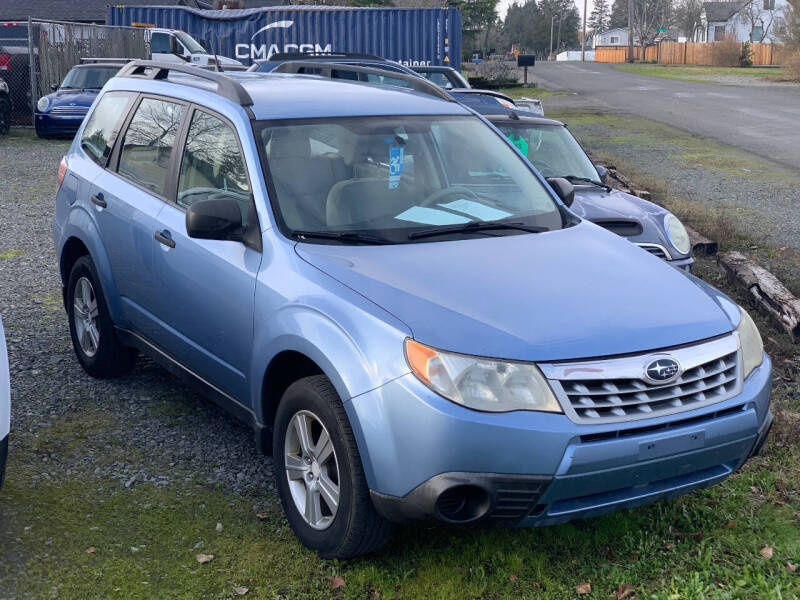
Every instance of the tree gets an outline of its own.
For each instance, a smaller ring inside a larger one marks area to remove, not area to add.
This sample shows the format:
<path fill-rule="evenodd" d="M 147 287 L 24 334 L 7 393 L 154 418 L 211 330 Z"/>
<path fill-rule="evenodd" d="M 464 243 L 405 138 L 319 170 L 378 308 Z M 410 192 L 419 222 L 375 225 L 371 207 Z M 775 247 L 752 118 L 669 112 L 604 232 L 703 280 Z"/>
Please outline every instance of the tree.
<path fill-rule="evenodd" d="M 750 25 L 751 42 L 762 42 L 768 35 L 778 15 L 778 11 L 774 9 L 769 10 L 764 8 L 765 4 L 762 0 L 750 0 L 740 12 L 739 14 L 742 22 Z"/>
<path fill-rule="evenodd" d="M 634 38 L 637 39 L 641 47 L 641 58 L 644 59 L 646 46 L 654 41 L 660 27 L 665 27 L 669 23 L 671 15 L 671 4 L 670 0 L 634 0 L 633 25 Z"/>
<path fill-rule="evenodd" d="M 507 13 L 503 26 L 503 36 L 508 44 L 518 44 L 527 51 L 541 56 L 547 54 L 550 49 L 551 22 L 553 26 L 553 49 L 556 53 L 565 48 L 576 48 L 579 43 L 578 32 L 580 24 L 580 16 L 573 0 L 538 0 L 529 0 L 523 4 L 513 3 Z"/>
<path fill-rule="evenodd" d="M 688 40 L 693 40 L 697 32 L 701 30 L 702 26 L 702 8 L 703 0 L 679 0 L 674 10 L 673 19 L 674 24 Z"/>
<path fill-rule="evenodd" d="M 628 4 L 627 0 L 614 0 L 611 9 L 609 17 L 608 28 L 612 29 L 615 28 L 627 28 L 628 24 Z"/>
<path fill-rule="evenodd" d="M 482 47 L 487 49 L 489 36 L 492 30 L 496 26 L 498 19 L 497 11 L 496 9 L 498 0 L 464 0 L 460 5 L 462 13 L 463 31 L 472 41 L 473 45 L 480 41 L 482 42 Z"/>
<path fill-rule="evenodd" d="M 587 21 L 589 26 L 595 34 L 601 33 L 609 28 L 610 13 L 606 0 L 595 0 L 593 9 Z"/>

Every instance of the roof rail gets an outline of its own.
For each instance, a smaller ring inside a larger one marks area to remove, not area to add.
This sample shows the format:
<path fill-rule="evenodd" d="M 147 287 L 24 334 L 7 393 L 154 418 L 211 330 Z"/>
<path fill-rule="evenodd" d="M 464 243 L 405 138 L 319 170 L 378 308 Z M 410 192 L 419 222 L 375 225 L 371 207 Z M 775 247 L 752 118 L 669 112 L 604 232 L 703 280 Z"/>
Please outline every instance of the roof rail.
<path fill-rule="evenodd" d="M 337 58 L 346 58 L 369 59 L 392 63 L 387 59 L 373 54 L 332 51 L 330 52 L 318 51 L 311 52 L 281 53 L 273 54 L 267 61 L 304 60 L 318 58 L 332 57 Z"/>
<path fill-rule="evenodd" d="M 253 106 L 253 101 L 250 95 L 240 83 L 222 73 L 205 70 L 194 66 L 159 62 L 148 60 L 133 60 L 126 65 L 118 72 L 117 77 L 130 77 L 157 80 L 162 80 L 167 78 L 170 72 L 175 72 L 190 75 L 216 83 L 218 94 L 242 106 Z"/>
<path fill-rule="evenodd" d="M 376 68 L 329 62 L 316 62 L 303 60 L 301 61 L 288 61 L 281 64 L 271 72 L 276 73 L 305 74 L 319 76 L 347 83 L 352 80 L 339 77 L 337 73 L 346 72 L 367 75 L 373 75 L 389 79 L 399 80 L 406 83 L 413 89 L 418 92 L 451 102 L 456 102 L 448 93 L 427 79 L 419 76 Z M 366 78 L 359 77 L 358 82 L 366 82 Z"/>
<path fill-rule="evenodd" d="M 80 60 L 81 64 L 115 65 L 120 64 L 126 64 L 131 61 L 137 59 L 127 58 L 118 58 L 96 57 L 81 57 Z"/>

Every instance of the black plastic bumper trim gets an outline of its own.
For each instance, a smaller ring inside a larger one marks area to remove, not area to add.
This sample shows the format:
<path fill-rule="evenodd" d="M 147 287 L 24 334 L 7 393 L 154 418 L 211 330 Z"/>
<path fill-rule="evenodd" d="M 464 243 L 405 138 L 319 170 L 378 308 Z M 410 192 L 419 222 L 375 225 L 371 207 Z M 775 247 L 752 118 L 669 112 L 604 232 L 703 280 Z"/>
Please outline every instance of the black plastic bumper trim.
<path fill-rule="evenodd" d="M 766 441 L 774 421 L 774 417 L 771 411 L 769 411 L 760 428 L 758 434 L 757 439 L 748 458 L 756 456 L 760 453 Z"/>
<path fill-rule="evenodd" d="M 374 505 L 379 514 L 390 521 L 397 523 L 412 521 L 435 521 L 454 523 L 441 516 L 436 507 L 439 496 L 446 490 L 460 486 L 474 486 L 485 490 L 489 499 L 489 507 L 485 514 L 469 523 L 512 524 L 534 512 L 538 500 L 546 490 L 553 478 L 549 476 L 537 476 L 463 472 L 450 472 L 437 475 L 424 482 L 403 497 L 388 495 L 371 490 L 370 494 Z"/>

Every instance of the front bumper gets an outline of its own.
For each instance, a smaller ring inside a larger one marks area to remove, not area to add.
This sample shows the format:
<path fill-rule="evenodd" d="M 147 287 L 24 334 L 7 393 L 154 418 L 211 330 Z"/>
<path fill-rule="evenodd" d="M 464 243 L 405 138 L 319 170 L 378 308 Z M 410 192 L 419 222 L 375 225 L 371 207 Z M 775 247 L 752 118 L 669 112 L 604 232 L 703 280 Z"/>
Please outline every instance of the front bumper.
<path fill-rule="evenodd" d="M 690 257 L 680 259 L 666 260 L 665 262 L 676 269 L 685 271 L 691 274 L 693 271 L 694 259 Z"/>
<path fill-rule="evenodd" d="M 462 408 L 429 391 L 411 374 L 345 403 L 354 430 L 376 510 L 392 521 L 436 519 L 452 523 L 482 522 L 524 526 L 553 524 L 636 506 L 713 485 L 731 474 L 762 446 L 770 427 L 771 363 L 766 355 L 763 363 L 745 380 L 741 393 L 723 402 L 665 417 L 606 425 L 577 425 L 563 415 L 519 411 L 511 413 L 482 413 Z"/>
<path fill-rule="evenodd" d="M 85 115 L 68 115 L 60 116 L 37 112 L 35 115 L 35 125 L 37 132 L 44 135 L 65 136 L 74 136 L 82 124 Z"/>

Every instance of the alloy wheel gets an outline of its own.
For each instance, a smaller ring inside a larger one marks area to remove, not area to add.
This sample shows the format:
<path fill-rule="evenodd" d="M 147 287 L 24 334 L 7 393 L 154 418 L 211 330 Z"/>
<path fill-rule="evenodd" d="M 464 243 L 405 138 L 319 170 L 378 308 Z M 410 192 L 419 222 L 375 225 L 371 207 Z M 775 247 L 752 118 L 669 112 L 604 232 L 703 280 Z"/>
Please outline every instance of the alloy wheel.
<path fill-rule="evenodd" d="M 296 413 L 289 421 L 284 444 L 284 462 L 290 493 L 298 511 L 308 525 L 317 530 L 327 529 L 332 523 L 338 510 L 340 495 L 338 462 L 330 435 L 320 419 L 311 411 L 303 410 Z"/>
<path fill-rule="evenodd" d="M 76 283 L 73 297 L 73 321 L 78 342 L 84 354 L 91 359 L 97 353 L 100 339 L 98 302 L 95 291 L 89 279 L 82 276 Z"/>

